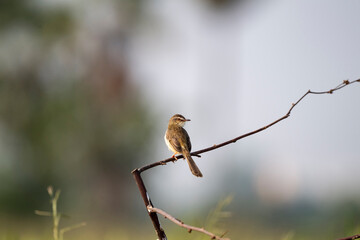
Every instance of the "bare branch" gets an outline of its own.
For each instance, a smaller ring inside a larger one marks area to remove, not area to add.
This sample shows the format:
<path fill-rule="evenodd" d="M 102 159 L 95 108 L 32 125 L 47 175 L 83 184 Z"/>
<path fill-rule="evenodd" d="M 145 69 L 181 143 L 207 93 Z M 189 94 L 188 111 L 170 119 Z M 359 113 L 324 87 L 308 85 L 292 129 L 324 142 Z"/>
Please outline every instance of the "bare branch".
<path fill-rule="evenodd" d="M 175 218 L 169 214 L 162 210 L 157 208 L 151 207 L 153 206 L 148 206 L 147 208 L 149 212 L 157 213 L 163 216 L 164 216 L 164 218 L 168 219 L 181 227 L 186 228 L 190 234 L 193 230 L 194 231 L 200 232 L 207 235 L 211 237 L 211 239 L 222 240 L 231 240 L 228 238 L 223 238 L 223 236 L 217 236 L 214 234 L 208 231 L 203 228 L 196 227 L 188 225 L 178 219 Z"/>
<path fill-rule="evenodd" d="M 149 195 L 147 191 L 144 183 L 141 177 L 140 172 L 136 169 L 132 171 L 132 173 L 138 186 L 140 192 L 144 202 L 145 206 L 153 206 Z M 154 212 L 148 212 L 150 218 L 152 222 L 159 240 L 168 240 L 164 231 L 161 227 L 156 213 Z"/>
<path fill-rule="evenodd" d="M 242 135 L 235 138 L 219 144 L 216 144 L 210 147 L 196 151 L 191 153 L 192 156 L 200 156 L 199 154 L 214 150 L 221 147 L 225 146 L 229 144 L 234 143 L 243 138 L 253 135 L 262 131 L 268 128 L 289 117 L 292 111 L 307 95 L 312 94 L 316 95 L 323 94 L 331 94 L 338 90 L 339 90 L 347 86 L 356 82 L 360 82 L 360 78 L 356 80 L 350 81 L 349 80 L 345 80 L 340 84 L 334 88 L 331 89 L 327 91 L 322 91 L 318 92 L 309 90 L 301 97 L 294 103 L 291 106 L 286 114 L 273 122 L 265 126 L 258 129 Z M 174 157 L 162 160 L 142 167 L 137 169 L 140 173 L 154 167 L 161 165 L 165 165 L 169 162 L 175 162 L 177 159 L 185 158 L 181 155 L 175 157 L 177 158 L 176 160 Z"/>
<path fill-rule="evenodd" d="M 349 240 L 360 239 L 360 234 L 358 234 L 353 236 L 352 236 L 339 239 L 337 240 Z"/>

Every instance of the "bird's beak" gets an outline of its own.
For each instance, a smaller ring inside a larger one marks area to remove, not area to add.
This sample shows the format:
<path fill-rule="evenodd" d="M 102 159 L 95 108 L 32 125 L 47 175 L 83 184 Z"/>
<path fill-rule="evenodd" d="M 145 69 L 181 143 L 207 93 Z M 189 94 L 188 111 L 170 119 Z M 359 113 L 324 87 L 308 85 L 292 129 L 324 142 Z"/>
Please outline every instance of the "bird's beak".
<path fill-rule="evenodd" d="M 185 121 L 192 121 L 189 119 L 185 119 Z"/>

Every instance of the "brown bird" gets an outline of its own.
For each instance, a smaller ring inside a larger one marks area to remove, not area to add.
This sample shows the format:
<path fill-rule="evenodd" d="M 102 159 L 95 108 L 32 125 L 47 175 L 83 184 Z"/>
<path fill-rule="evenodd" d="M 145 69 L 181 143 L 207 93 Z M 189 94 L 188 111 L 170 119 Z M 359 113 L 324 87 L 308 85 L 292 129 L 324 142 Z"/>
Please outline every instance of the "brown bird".
<path fill-rule="evenodd" d="M 203 176 L 201 172 L 195 163 L 190 154 L 191 148 L 191 143 L 189 135 L 183 127 L 187 121 L 190 121 L 190 119 L 187 119 L 183 116 L 179 114 L 176 114 L 170 118 L 166 132 L 164 137 L 166 144 L 170 150 L 175 153 L 172 157 L 176 159 L 175 154 L 182 154 L 186 159 L 191 170 L 192 174 L 198 177 L 202 177 Z"/>

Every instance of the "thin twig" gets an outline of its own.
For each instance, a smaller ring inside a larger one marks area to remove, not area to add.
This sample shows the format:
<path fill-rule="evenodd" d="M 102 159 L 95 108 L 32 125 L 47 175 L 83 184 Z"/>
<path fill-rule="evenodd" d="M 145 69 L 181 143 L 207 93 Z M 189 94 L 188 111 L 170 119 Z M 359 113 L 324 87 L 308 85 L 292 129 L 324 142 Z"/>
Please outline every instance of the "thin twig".
<path fill-rule="evenodd" d="M 197 231 L 207 235 L 211 237 L 211 239 L 222 240 L 231 240 L 228 238 L 223 238 L 223 236 L 218 236 L 208 231 L 203 228 L 196 227 L 188 225 L 181 221 L 175 218 L 161 209 L 152 207 L 153 206 L 148 206 L 147 208 L 149 212 L 157 213 L 161 215 L 165 218 L 168 219 L 181 227 L 186 228 L 190 234 L 193 231 Z"/>
<path fill-rule="evenodd" d="M 52 217 L 53 213 L 52 215 L 52 212 L 37 210 L 35 210 L 35 214 L 41 216 Z"/>
<path fill-rule="evenodd" d="M 72 230 L 86 226 L 86 222 L 83 222 L 81 223 L 67 227 L 63 228 L 60 230 L 59 239 L 62 240 L 63 240 L 64 233 L 69 231 L 73 231 Z"/>
<path fill-rule="evenodd" d="M 331 94 L 340 89 L 356 82 L 360 82 L 360 78 L 356 80 L 350 81 L 349 80 L 345 80 L 340 84 L 334 88 L 331 89 L 327 91 L 322 91 L 318 92 L 309 90 L 301 97 L 294 103 L 291 106 L 286 114 L 278 119 L 267 125 L 256 130 L 247 133 L 222 143 L 213 145 L 213 146 L 196 151 L 191 153 L 192 156 L 200 156 L 199 154 L 214 150 L 221 147 L 225 146 L 229 144 L 234 143 L 243 138 L 253 135 L 262 131 L 268 128 L 289 117 L 292 111 L 307 95 L 312 94 L 316 95 L 323 94 Z M 137 169 L 140 173 L 147 170 L 160 165 L 165 165 L 169 162 L 173 162 L 184 157 L 183 155 L 176 156 L 177 160 L 173 157 L 147 165 Z"/>
<path fill-rule="evenodd" d="M 358 234 L 353 236 L 352 236 L 339 239 L 337 240 L 351 240 L 360 239 L 360 234 Z"/>

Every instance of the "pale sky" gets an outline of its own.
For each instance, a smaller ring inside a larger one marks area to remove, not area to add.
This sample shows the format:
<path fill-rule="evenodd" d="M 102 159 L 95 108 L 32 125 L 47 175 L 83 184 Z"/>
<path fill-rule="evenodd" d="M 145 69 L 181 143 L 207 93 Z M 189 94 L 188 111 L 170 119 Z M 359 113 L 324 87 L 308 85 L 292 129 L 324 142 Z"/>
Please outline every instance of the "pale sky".
<path fill-rule="evenodd" d="M 132 61 L 132 74 L 152 112 L 158 116 L 159 125 L 154 141 L 154 159 L 146 159 L 151 162 L 172 156 L 162 140 L 170 116 L 178 112 L 193 120 L 185 126 L 189 133 L 195 150 L 213 145 L 266 125 L 285 114 L 291 105 L 309 89 L 316 91 L 329 90 L 346 79 L 352 80 L 360 78 L 360 1 L 317 0 L 289 1 L 284 0 L 262 1 L 246 8 L 236 6 L 222 11 L 216 11 L 204 5 L 203 1 L 183 0 L 158 1 L 148 0 L 145 7 L 144 23 L 134 32 L 130 54 Z M 156 199 L 163 207 L 168 202 L 186 205 L 203 202 L 207 197 L 216 195 L 228 174 L 240 174 L 248 167 L 251 186 L 262 201 L 291 202 L 300 199 L 307 199 L 323 202 L 360 195 L 358 179 L 354 170 L 360 168 L 360 149 L 358 145 L 360 138 L 359 115 L 360 84 L 354 84 L 331 95 L 309 96 L 294 109 L 290 118 L 266 131 L 219 150 L 204 154 L 201 159 L 195 159 L 204 175 L 203 179 L 194 179 L 183 161 L 153 170 L 148 176 L 155 176 L 150 184 L 154 196 L 166 187 L 178 189 L 166 199 Z M 235 182 L 227 190 L 236 192 L 238 187 Z"/>

